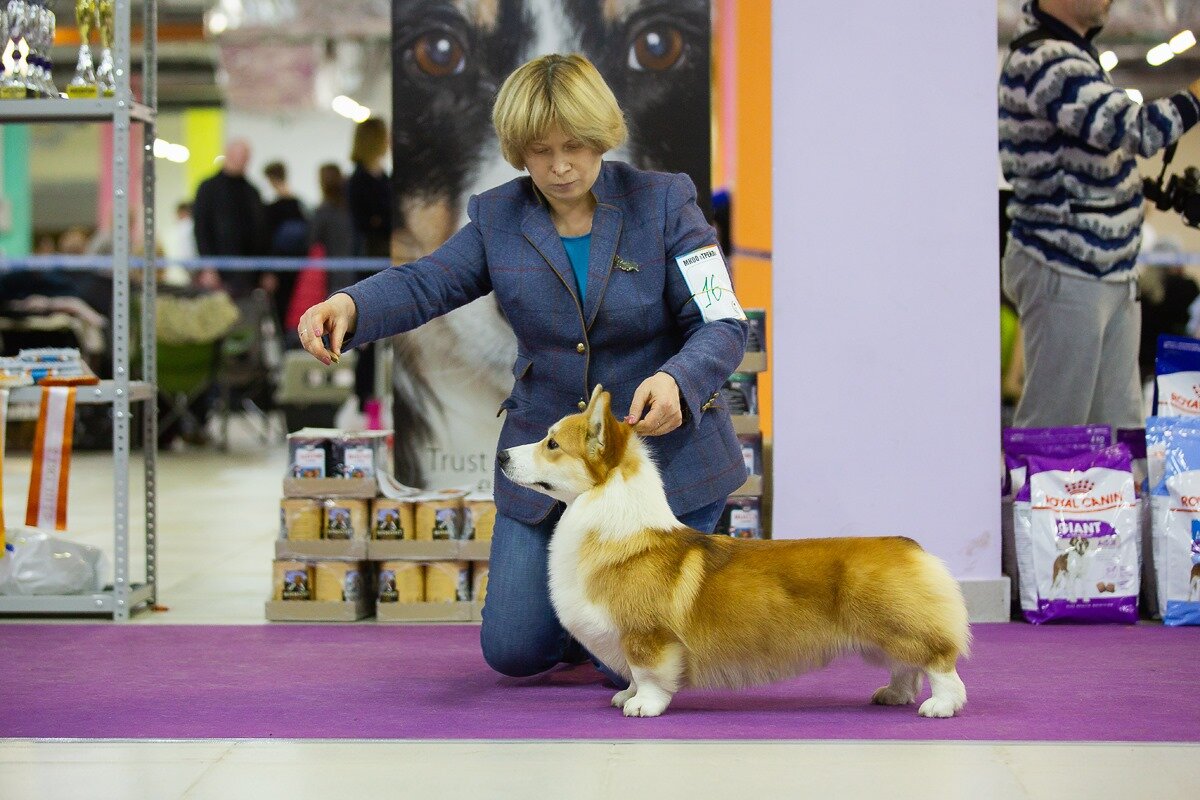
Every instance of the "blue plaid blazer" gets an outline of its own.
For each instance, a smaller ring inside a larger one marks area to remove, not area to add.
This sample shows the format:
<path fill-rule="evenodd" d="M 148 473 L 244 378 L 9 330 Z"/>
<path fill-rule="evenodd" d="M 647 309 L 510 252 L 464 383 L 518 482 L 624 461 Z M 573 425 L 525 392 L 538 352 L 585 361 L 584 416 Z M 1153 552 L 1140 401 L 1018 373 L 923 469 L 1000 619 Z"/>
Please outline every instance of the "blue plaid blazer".
<path fill-rule="evenodd" d="M 507 413 L 498 444 L 499 449 L 539 441 L 552 423 L 580 408 L 598 382 L 612 394 L 614 414 L 626 414 L 638 384 L 659 370 L 673 376 L 686 411 L 683 427 L 649 442 L 663 476 L 671 507 L 678 516 L 725 498 L 744 482 L 747 473 L 730 417 L 717 393 L 743 357 L 749 329 L 744 321 L 726 319 L 705 323 L 674 258 L 717 241 L 696 202 L 696 188 L 687 175 L 642 171 L 620 162 L 604 161 L 593 189 L 597 202 L 593 220 L 586 300 L 581 304 L 571 265 L 545 204 L 529 177 L 522 177 L 469 199 L 469 222 L 431 255 L 377 274 L 345 290 L 359 311 L 354 343 L 372 341 L 409 330 L 493 291 L 518 340 L 514 389 L 499 410 Z M 531 525 L 543 520 L 557 501 L 509 482 L 497 469 L 494 492 L 499 512 Z"/>

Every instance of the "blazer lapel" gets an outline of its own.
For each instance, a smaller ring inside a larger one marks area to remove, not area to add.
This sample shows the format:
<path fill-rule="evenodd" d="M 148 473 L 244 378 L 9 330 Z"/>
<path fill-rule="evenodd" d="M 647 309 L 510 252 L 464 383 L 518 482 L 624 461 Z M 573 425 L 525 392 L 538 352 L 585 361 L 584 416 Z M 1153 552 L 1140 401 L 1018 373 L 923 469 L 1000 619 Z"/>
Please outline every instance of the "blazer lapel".
<path fill-rule="evenodd" d="M 616 207 L 599 201 L 594 211 L 590 245 L 587 289 L 585 293 L 586 305 L 584 312 L 586 326 L 589 330 L 596 317 L 608 283 L 616 252 L 623 221 L 623 213 Z"/>
<path fill-rule="evenodd" d="M 522 219 L 521 227 L 524 235 L 543 257 L 551 268 L 556 272 L 575 301 L 579 305 L 578 289 L 575 276 L 565 249 L 547 210 L 539 205 L 529 209 Z"/>

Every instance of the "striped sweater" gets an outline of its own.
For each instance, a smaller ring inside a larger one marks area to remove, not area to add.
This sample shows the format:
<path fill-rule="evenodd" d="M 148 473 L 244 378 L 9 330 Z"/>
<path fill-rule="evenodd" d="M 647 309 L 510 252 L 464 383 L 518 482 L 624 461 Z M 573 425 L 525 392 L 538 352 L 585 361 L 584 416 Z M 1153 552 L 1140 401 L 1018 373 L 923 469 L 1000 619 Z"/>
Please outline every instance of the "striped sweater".
<path fill-rule="evenodd" d="M 1101 65 L 1091 40 L 1099 29 L 1084 37 L 1039 9 L 1034 0 L 1026 5 L 1026 18 L 1031 30 L 1039 27 L 1046 37 L 1013 50 L 1005 64 L 999 81 L 999 147 L 1002 171 L 1014 190 L 1008 209 L 1012 241 L 1032 252 L 1051 267 L 1076 276 L 1082 274 L 1110 282 L 1131 279 L 1140 244 L 1143 213 L 1142 181 L 1135 157 L 1149 157 L 1177 140 L 1200 119 L 1200 102 L 1187 90 L 1141 106 L 1113 84 Z"/>

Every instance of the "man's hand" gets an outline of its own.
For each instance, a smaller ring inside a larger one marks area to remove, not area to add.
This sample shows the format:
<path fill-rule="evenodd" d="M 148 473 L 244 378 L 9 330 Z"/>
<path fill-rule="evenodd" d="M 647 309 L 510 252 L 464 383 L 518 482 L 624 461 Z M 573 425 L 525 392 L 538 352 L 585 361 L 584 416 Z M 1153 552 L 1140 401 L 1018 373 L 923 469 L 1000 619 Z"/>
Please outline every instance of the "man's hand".
<path fill-rule="evenodd" d="M 644 380 L 635 392 L 629 415 L 625 420 L 628 424 L 635 425 L 637 433 L 644 436 L 657 436 L 669 433 L 680 427 L 683 421 L 681 401 L 678 387 L 674 379 L 667 373 L 659 372 Z M 644 420 L 641 415 L 648 407 L 649 411 Z"/>
<path fill-rule="evenodd" d="M 298 325 L 298 333 L 302 346 L 324 364 L 328 365 L 339 359 L 343 341 L 347 333 L 356 327 L 357 317 L 356 305 L 351 297 L 344 293 L 337 293 L 327 300 L 308 309 L 302 317 Z M 322 339 L 323 334 L 329 334 L 330 342 L 330 350 L 325 349 Z"/>

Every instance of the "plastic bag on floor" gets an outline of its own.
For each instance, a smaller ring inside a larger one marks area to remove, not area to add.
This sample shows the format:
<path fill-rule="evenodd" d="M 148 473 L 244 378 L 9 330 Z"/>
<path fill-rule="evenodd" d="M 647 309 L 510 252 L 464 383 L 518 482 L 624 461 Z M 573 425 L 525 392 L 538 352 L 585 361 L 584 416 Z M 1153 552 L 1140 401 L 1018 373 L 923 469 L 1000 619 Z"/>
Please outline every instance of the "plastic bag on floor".
<path fill-rule="evenodd" d="M 0 594 L 25 596 L 82 594 L 102 590 L 111 567 L 104 553 L 98 548 L 52 536 L 43 531 L 28 528 L 8 531 L 9 550 L 0 559 Z"/>

